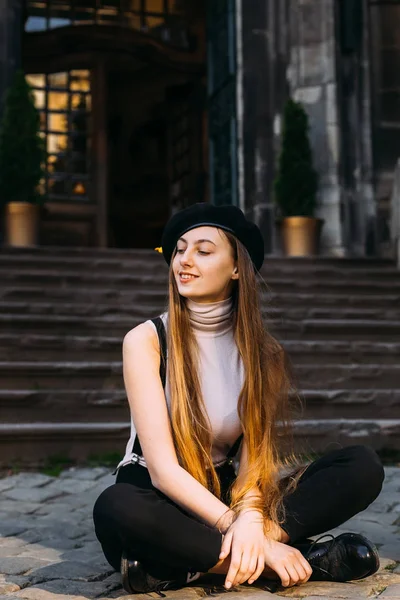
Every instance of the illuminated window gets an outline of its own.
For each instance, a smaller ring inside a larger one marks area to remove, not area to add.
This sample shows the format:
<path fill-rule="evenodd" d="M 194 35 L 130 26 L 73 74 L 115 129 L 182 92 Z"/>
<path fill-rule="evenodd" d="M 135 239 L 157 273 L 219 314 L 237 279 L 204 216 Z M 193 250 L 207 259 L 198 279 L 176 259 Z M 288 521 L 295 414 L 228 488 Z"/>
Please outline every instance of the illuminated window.
<path fill-rule="evenodd" d="M 177 0 L 40 0 L 26 0 L 27 14 L 25 28 L 26 32 L 36 32 L 73 25 L 116 25 L 130 28 L 156 36 L 171 44 L 184 47 L 188 45 L 188 37 L 184 25 L 180 8 L 181 2 Z"/>
<path fill-rule="evenodd" d="M 43 190 L 50 199 L 89 201 L 89 183 L 91 136 L 91 105 L 90 72 L 86 70 L 70 70 L 72 71 L 46 74 L 33 74 L 27 75 L 27 79 L 33 89 L 36 106 L 40 113 L 41 131 L 46 141 L 47 155 L 46 175 L 43 184 Z"/>

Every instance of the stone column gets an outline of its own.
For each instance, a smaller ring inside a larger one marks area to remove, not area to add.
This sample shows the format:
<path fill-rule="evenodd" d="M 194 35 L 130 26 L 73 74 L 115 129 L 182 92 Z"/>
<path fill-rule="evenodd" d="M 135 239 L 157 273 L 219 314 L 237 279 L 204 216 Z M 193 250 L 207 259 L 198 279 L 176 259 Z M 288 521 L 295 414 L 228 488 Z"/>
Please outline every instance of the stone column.
<path fill-rule="evenodd" d="M 291 95 L 303 104 L 308 114 L 310 123 L 310 134 L 313 151 L 314 165 L 320 175 L 319 190 L 319 198 L 320 204 L 317 215 L 325 220 L 322 237 L 322 253 L 340 256 L 346 254 L 341 221 L 341 198 L 339 168 L 339 122 L 337 104 L 338 88 L 336 79 L 335 26 L 334 0 L 290 0 L 290 57 L 287 72 Z"/>
<path fill-rule="evenodd" d="M 22 0 L 0 0 L 0 117 L 1 115 L 5 92 L 12 78 L 15 69 L 19 67 L 21 63 L 21 46 L 23 29 L 22 16 Z"/>
<path fill-rule="evenodd" d="M 279 113 L 286 93 L 285 66 L 287 58 L 287 2 L 282 0 L 241 0 L 239 17 L 241 29 L 238 49 L 241 58 L 239 76 L 241 80 L 241 95 L 238 99 L 239 115 L 240 148 L 242 160 L 242 182 L 245 213 L 260 227 L 264 237 L 266 253 L 274 253 L 277 247 L 275 224 L 275 209 L 273 203 L 272 188 L 275 166 L 275 141 L 274 132 L 275 114 Z"/>

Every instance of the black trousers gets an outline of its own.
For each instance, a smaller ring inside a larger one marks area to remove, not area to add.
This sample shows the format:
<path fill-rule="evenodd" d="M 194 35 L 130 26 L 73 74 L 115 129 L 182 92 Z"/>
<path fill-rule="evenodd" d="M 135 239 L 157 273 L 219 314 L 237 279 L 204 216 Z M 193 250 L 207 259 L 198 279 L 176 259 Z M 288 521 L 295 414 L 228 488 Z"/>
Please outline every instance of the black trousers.
<path fill-rule="evenodd" d="M 94 505 L 93 514 L 96 535 L 101 544 L 105 557 L 115 570 L 119 572 L 121 555 L 123 551 L 143 562 L 152 571 L 162 577 L 168 577 L 168 572 L 180 570 L 206 572 L 218 562 L 222 539 L 219 532 L 186 512 L 153 486 L 146 468 L 131 464 L 120 469 L 115 483 L 103 491 Z M 338 526 L 369 506 L 380 493 L 384 477 L 383 467 L 375 451 L 364 445 L 356 445 L 332 451 L 311 463 L 303 474 L 295 491 L 285 498 L 286 519 L 282 526 L 289 536 L 289 544 L 294 544 L 305 538 L 322 533 Z M 226 502 L 228 486 L 236 476 L 232 467 L 226 465 L 217 469 Z"/>

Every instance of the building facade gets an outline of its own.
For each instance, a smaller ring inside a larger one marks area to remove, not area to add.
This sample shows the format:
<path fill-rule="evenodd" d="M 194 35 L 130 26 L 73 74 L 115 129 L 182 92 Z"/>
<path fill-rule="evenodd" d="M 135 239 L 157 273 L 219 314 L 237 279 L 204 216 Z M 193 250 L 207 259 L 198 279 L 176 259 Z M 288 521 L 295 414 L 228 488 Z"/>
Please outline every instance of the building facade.
<path fill-rule="evenodd" d="M 280 252 L 272 187 L 282 131 L 281 114 L 289 94 L 303 103 L 309 116 L 314 159 L 320 178 L 318 215 L 324 219 L 322 253 L 338 256 L 388 255 L 391 251 L 389 228 L 394 171 L 400 152 L 400 0 L 209 0 L 208 4 L 199 0 L 0 0 L 0 93 L 2 97 L 17 66 L 22 65 L 34 91 L 48 154 L 43 191 L 47 198 L 40 243 L 101 247 L 150 248 L 158 245 L 164 224 L 173 212 L 194 202 L 232 203 L 241 207 L 262 229 L 268 254 Z"/>

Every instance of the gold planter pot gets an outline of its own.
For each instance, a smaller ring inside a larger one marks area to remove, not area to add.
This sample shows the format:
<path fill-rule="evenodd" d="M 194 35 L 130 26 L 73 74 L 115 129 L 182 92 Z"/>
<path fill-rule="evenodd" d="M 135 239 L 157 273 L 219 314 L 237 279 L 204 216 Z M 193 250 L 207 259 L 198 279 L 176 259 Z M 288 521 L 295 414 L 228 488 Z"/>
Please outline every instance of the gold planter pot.
<path fill-rule="evenodd" d="M 28 247 L 37 245 L 38 241 L 38 231 L 39 209 L 37 205 L 27 202 L 8 202 L 5 208 L 5 245 L 15 247 Z"/>
<path fill-rule="evenodd" d="M 280 226 L 283 248 L 285 255 L 290 256 L 312 256 L 318 253 L 321 229 L 324 221 L 321 219 L 310 217 L 292 216 L 294 217 L 286 217 L 280 222 Z"/>

